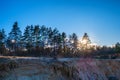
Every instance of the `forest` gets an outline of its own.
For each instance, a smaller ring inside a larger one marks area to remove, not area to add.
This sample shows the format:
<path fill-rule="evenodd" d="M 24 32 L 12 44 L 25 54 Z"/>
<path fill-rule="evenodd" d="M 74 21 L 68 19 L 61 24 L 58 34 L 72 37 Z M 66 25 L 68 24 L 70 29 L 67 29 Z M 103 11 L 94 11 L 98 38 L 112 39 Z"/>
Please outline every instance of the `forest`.
<path fill-rule="evenodd" d="M 25 28 L 23 34 L 19 27 L 18 22 L 14 22 L 14 23 L 11 30 L 8 35 L 4 32 L 6 32 L 5 29 L 1 29 L 0 32 L 0 55 L 7 56 L 30 56 L 39 57 L 43 56 L 48 57 L 83 57 L 100 58 L 113 58 L 111 59 L 119 58 L 120 56 L 120 44 L 119 42 L 115 42 L 117 43 L 112 47 L 104 46 L 95 45 L 92 45 L 92 41 L 89 38 L 88 34 L 86 32 L 83 36 L 81 42 L 78 38 L 78 35 L 75 33 L 71 33 L 73 34 L 68 35 L 64 32 L 61 33 L 57 28 L 47 27 L 44 25 L 41 26 L 37 25 L 27 25 Z"/>

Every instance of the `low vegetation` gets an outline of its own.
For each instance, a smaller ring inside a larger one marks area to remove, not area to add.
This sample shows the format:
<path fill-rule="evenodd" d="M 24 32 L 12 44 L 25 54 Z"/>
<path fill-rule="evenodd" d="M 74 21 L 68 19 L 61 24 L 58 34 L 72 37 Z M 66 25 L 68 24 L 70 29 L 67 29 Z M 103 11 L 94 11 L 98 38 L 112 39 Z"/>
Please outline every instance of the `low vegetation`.
<path fill-rule="evenodd" d="M 11 60 L 4 58 L 0 58 L 0 80 L 9 75 L 10 71 L 18 67 L 18 63 L 13 60 Z"/>

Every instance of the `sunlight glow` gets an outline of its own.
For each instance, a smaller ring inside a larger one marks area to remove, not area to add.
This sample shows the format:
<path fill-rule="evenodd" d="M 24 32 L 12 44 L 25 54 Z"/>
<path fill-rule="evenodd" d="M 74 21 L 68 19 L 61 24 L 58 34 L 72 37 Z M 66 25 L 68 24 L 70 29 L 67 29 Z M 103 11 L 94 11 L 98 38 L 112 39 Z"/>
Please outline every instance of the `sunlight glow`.
<path fill-rule="evenodd" d="M 82 50 L 86 50 L 91 48 L 96 49 L 97 45 L 97 43 L 93 43 L 89 40 L 88 36 L 87 38 L 85 37 L 83 38 L 81 38 L 78 42 L 78 49 Z"/>
<path fill-rule="evenodd" d="M 15 40 L 11 40 L 12 43 L 15 43 Z"/>
<path fill-rule="evenodd" d="M 85 39 L 80 41 L 82 44 L 87 44 L 87 40 Z"/>

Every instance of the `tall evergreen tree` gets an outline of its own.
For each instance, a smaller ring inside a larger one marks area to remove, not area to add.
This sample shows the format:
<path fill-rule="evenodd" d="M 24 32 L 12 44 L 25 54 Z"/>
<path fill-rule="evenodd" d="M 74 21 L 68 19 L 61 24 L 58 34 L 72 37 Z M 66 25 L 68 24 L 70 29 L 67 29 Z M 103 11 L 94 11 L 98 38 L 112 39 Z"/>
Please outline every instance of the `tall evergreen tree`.
<path fill-rule="evenodd" d="M 27 26 L 25 29 L 23 36 L 23 39 L 25 43 L 31 42 L 29 41 L 30 33 L 30 26 Z"/>
<path fill-rule="evenodd" d="M 43 48 L 47 43 L 48 45 L 48 28 L 45 27 L 47 26 L 42 25 L 40 29 L 40 37 L 41 43 L 43 44 Z"/>
<path fill-rule="evenodd" d="M 62 35 L 62 41 L 63 45 L 62 43 L 63 49 L 64 53 L 65 51 L 65 49 L 66 45 L 65 47 L 66 41 L 66 37 L 67 37 L 65 32 L 63 32 Z"/>
<path fill-rule="evenodd" d="M 62 38 L 63 46 L 65 46 L 65 43 L 66 39 L 65 41 L 66 37 L 67 37 L 65 32 L 62 32 Z"/>
<path fill-rule="evenodd" d="M 27 26 L 24 32 L 23 36 L 22 40 L 23 39 L 24 44 L 28 44 L 32 46 L 33 40 L 33 26 L 31 25 L 32 26 Z"/>
<path fill-rule="evenodd" d="M 3 29 L 1 30 L 0 31 L 0 43 L 5 43 L 6 39 L 6 35 L 4 29 Z"/>
<path fill-rule="evenodd" d="M 52 45 L 52 42 L 53 32 L 51 27 L 49 27 L 48 30 L 47 34 L 48 32 L 48 44 L 51 45 Z"/>
<path fill-rule="evenodd" d="M 20 44 L 19 44 L 21 40 L 22 33 L 19 27 L 18 28 L 18 23 L 16 21 L 13 25 L 11 32 L 9 33 L 8 40 L 10 44 L 11 41 L 15 41 L 13 42 L 17 45 L 15 46 L 20 46 Z"/>
<path fill-rule="evenodd" d="M 15 22 L 10 33 L 9 32 L 9 36 L 8 39 L 11 40 L 15 40 L 17 44 L 20 40 L 22 35 L 22 33 L 19 27 L 18 28 L 18 24 L 19 23 Z"/>
<path fill-rule="evenodd" d="M 61 45 L 62 41 L 62 36 L 59 32 L 57 36 L 56 35 L 56 39 L 57 47 L 59 47 Z"/>
<path fill-rule="evenodd" d="M 33 38 L 34 34 L 33 36 L 34 29 L 33 31 L 33 26 L 31 25 L 32 26 L 27 26 L 25 29 L 23 36 L 23 38 L 24 42 L 28 43 L 32 43 L 34 41 Z"/>
<path fill-rule="evenodd" d="M 78 38 L 76 34 L 74 32 L 73 34 L 69 36 L 69 39 L 73 47 L 73 48 L 77 48 L 78 40 Z"/>
<path fill-rule="evenodd" d="M 59 32 L 56 27 L 52 32 L 52 34 L 51 38 L 55 47 L 56 44 L 57 42 L 57 36 L 59 33 Z"/>
<path fill-rule="evenodd" d="M 34 28 L 34 33 L 35 39 L 34 39 L 36 43 L 36 46 L 40 46 L 38 44 L 40 41 L 40 29 L 39 25 L 36 25 Z"/>
<path fill-rule="evenodd" d="M 6 50 L 5 46 L 6 42 L 6 37 L 4 29 L 3 29 L 1 30 L 0 31 L 0 54 L 5 54 Z"/>
<path fill-rule="evenodd" d="M 118 41 L 115 45 L 115 49 L 116 53 L 119 53 L 120 55 L 120 43 Z"/>
<path fill-rule="evenodd" d="M 84 33 L 84 34 L 81 41 L 80 46 L 81 44 L 81 49 L 85 50 L 90 48 L 91 40 L 90 41 L 89 37 L 87 33 Z"/>
<path fill-rule="evenodd" d="M 83 40 L 85 44 L 90 44 L 91 42 L 87 33 L 84 33 L 83 37 L 82 38 L 82 42 Z"/>

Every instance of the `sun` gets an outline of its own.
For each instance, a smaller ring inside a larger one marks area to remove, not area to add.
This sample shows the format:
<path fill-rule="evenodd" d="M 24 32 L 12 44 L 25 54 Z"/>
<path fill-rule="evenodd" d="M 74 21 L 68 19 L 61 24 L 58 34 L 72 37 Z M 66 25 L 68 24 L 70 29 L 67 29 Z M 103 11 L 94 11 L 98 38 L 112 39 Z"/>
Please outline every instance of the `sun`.
<path fill-rule="evenodd" d="M 91 40 L 90 40 L 88 35 L 87 34 L 86 32 L 80 40 L 79 40 L 78 44 L 78 48 L 81 49 L 85 49 L 83 50 L 89 49 L 95 47 L 96 47 L 97 44 L 96 43 L 92 43 Z"/>

